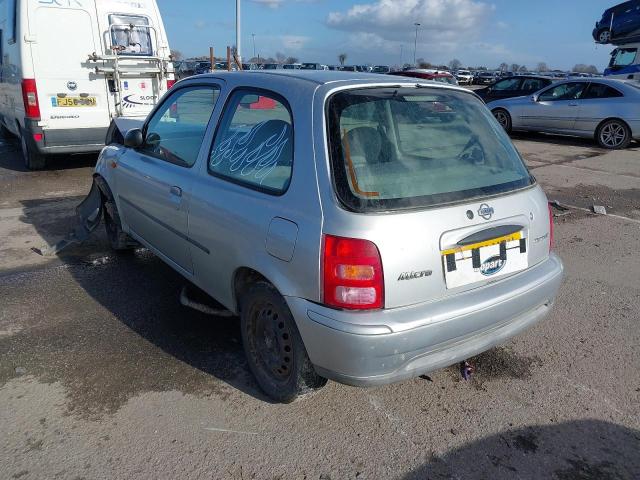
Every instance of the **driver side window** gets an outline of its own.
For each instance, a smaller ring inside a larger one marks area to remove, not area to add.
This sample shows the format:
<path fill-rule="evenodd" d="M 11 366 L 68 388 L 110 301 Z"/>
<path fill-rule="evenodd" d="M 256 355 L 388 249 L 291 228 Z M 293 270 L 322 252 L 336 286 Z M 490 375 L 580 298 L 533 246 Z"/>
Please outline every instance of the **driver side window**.
<path fill-rule="evenodd" d="M 189 167 L 193 166 L 196 161 L 205 132 L 219 94 L 218 86 L 210 86 L 196 86 L 179 89 L 171 95 L 153 115 L 146 128 L 145 143 L 140 150 L 143 153 L 180 166 Z"/>
<path fill-rule="evenodd" d="M 583 82 L 571 82 L 558 85 L 543 92 L 538 99 L 540 101 L 550 101 L 573 100 L 579 99 L 587 84 Z"/>

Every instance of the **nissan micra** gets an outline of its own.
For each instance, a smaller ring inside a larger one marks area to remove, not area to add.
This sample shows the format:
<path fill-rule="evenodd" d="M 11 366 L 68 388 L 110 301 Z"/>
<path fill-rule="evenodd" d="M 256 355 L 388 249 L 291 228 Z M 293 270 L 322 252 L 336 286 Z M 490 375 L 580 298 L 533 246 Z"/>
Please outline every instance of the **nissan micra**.
<path fill-rule="evenodd" d="M 329 378 L 349 385 L 366 386 L 402 381 L 455 363 L 489 349 L 532 326 L 549 312 L 562 279 L 562 262 L 552 251 L 553 225 L 546 197 L 502 128 L 477 96 L 463 88 L 406 78 L 350 72 L 222 72 L 183 79 L 167 93 L 141 127 L 129 130 L 102 150 L 95 170 L 94 184 L 101 194 L 107 235 L 114 249 L 120 250 L 141 243 L 238 317 L 248 364 L 261 388 L 272 398 L 287 403 L 303 393 L 322 387 Z"/>

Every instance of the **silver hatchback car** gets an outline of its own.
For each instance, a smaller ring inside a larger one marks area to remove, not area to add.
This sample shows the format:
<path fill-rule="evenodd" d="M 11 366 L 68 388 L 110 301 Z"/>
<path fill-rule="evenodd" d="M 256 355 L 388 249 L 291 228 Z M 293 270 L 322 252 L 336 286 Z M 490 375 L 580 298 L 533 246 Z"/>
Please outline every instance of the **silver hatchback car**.
<path fill-rule="evenodd" d="M 377 385 L 411 378 L 471 357 L 525 330 L 548 314 L 559 288 L 564 267 L 552 250 L 553 226 L 545 194 L 527 169 L 507 135 L 476 94 L 457 87 L 402 78 L 353 72 L 223 72 L 193 77 L 175 84 L 144 122 L 104 148 L 97 163 L 94 185 L 101 191 L 107 233 L 115 250 L 140 242 L 239 317 L 248 363 L 262 389 L 271 397 L 285 403 L 331 379 L 351 385 Z"/>

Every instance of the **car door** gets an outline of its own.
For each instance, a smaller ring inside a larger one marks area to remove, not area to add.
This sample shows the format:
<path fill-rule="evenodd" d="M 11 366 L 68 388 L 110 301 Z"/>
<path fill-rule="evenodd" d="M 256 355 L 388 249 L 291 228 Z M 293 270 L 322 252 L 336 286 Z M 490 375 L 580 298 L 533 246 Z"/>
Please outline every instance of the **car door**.
<path fill-rule="evenodd" d="M 207 164 L 201 166 L 201 173 L 194 185 L 189 220 L 190 234 L 199 247 L 191 246 L 197 283 L 225 306 L 233 305 L 232 280 L 237 265 L 254 265 L 272 257 L 286 263 L 292 259 L 298 233 L 298 221 L 284 213 L 292 210 L 291 200 L 286 195 L 292 175 L 293 153 L 293 122 L 288 103 L 278 94 L 261 89 L 241 88 L 231 93 L 218 122 L 214 138 L 207 151 Z"/>
<path fill-rule="evenodd" d="M 543 89 L 551 84 L 553 82 L 549 79 L 537 78 L 524 78 L 520 88 L 521 88 L 519 95 L 524 96 L 531 95 Z"/>
<path fill-rule="evenodd" d="M 616 105 L 622 106 L 626 100 L 622 92 L 611 86 L 604 83 L 591 82 L 579 100 L 580 105 L 579 114 L 575 124 L 574 129 L 587 135 L 592 135 L 602 120 L 619 114 L 620 110 Z"/>
<path fill-rule="evenodd" d="M 145 243 L 184 273 L 192 275 L 193 269 L 189 247 L 191 240 L 188 235 L 187 215 L 195 166 L 205 132 L 220 91 L 219 86 L 210 84 L 184 86 L 172 92 L 152 114 L 143 128 L 144 144 L 138 149 L 130 149 L 121 157 L 115 170 L 120 212 L 132 235 Z"/>
<path fill-rule="evenodd" d="M 513 78 L 504 79 L 497 82 L 487 89 L 486 102 L 487 102 L 518 96 L 522 82 L 522 79 L 517 77 L 511 77 Z"/>
<path fill-rule="evenodd" d="M 573 129 L 579 110 L 579 98 L 589 82 L 565 82 L 550 87 L 533 97 L 529 101 L 522 104 L 520 111 L 522 126 L 529 129 L 554 132 L 569 131 Z"/>

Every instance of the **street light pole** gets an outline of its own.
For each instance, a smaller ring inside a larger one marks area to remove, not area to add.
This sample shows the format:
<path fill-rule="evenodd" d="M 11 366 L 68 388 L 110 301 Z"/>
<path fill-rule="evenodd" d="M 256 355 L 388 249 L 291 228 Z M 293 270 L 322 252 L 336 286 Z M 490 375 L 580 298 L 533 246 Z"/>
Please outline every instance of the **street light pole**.
<path fill-rule="evenodd" d="M 253 56 L 255 59 L 256 55 L 255 38 L 255 33 L 252 33 L 253 49 Z"/>
<path fill-rule="evenodd" d="M 416 27 L 414 45 L 414 66 L 416 66 L 416 55 L 417 45 L 418 27 L 422 24 L 418 23 L 414 23 L 415 27 Z"/>
<path fill-rule="evenodd" d="M 236 0 L 236 54 L 239 62 L 241 62 L 241 11 L 240 0 Z"/>

